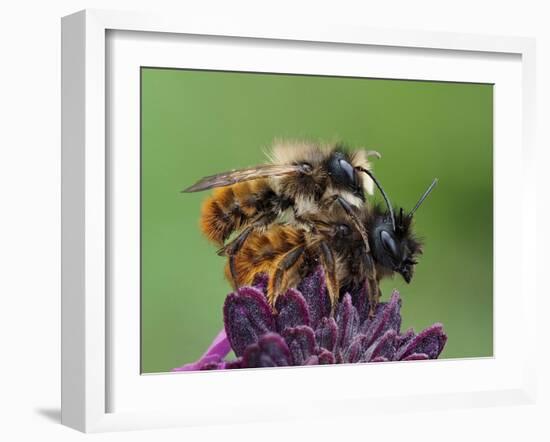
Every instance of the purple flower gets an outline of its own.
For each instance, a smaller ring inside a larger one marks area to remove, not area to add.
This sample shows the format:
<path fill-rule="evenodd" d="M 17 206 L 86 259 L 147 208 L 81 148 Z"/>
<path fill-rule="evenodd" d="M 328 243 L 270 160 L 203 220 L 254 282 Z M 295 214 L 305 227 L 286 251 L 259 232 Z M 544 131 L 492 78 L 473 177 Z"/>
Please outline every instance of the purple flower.
<path fill-rule="evenodd" d="M 199 361 L 173 370 L 178 371 L 311 365 L 409 360 L 436 359 L 444 348 L 447 338 L 440 323 L 436 323 L 417 334 L 411 329 L 401 333 L 400 297 L 398 292 L 394 291 L 389 302 L 378 304 L 373 318 L 368 317 L 369 308 L 366 287 L 352 293 L 346 293 L 337 305 L 332 316 L 323 270 L 319 267 L 315 272 L 302 280 L 297 289 L 290 289 L 277 299 L 275 314 L 268 304 L 265 291 L 267 280 L 261 275 L 251 287 L 244 287 L 228 295 L 223 308 L 225 329 L 218 335 L 211 346 Z M 232 348 L 238 358 L 232 362 L 223 360 Z"/>

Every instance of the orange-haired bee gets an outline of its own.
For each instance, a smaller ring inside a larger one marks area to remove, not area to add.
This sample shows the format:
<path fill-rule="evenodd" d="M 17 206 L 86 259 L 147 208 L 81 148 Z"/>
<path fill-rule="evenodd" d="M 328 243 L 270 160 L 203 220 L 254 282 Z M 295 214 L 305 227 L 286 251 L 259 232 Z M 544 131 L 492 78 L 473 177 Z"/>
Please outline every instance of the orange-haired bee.
<path fill-rule="evenodd" d="M 356 150 L 350 151 L 341 144 L 324 145 L 305 142 L 275 144 L 270 154 L 270 163 L 245 169 L 235 170 L 206 177 L 183 191 L 194 192 L 215 188 L 214 192 L 203 204 L 201 214 L 201 228 L 206 237 L 221 247 L 219 255 L 235 256 L 253 231 L 263 230 L 274 223 L 284 221 L 287 225 L 315 232 L 318 220 L 336 201 L 344 208 L 348 217 L 355 217 L 354 226 L 361 227 L 354 210 L 364 205 L 366 192 L 372 194 L 375 181 L 370 171 L 371 167 L 368 156 L 381 156 L 375 151 Z M 238 234 L 230 243 L 225 243 L 234 232 Z M 367 236 L 362 232 L 365 242 Z"/>
<path fill-rule="evenodd" d="M 367 284 L 370 306 L 369 314 L 373 315 L 380 296 L 379 283 L 381 279 L 399 273 L 408 284 L 412 279 L 417 257 L 422 253 L 422 243 L 415 237 L 412 227 L 414 213 L 437 184 L 435 179 L 408 215 L 400 207 L 397 218 L 386 194 L 381 188 L 387 207 L 377 206 L 370 208 L 364 206 L 359 209 L 359 217 L 368 237 L 368 246 L 364 242 L 364 236 L 350 220 L 348 214 L 337 206 L 327 212 L 318 220 L 317 229 L 313 232 L 298 226 L 279 224 L 272 225 L 265 232 L 257 231 L 250 234 L 247 241 L 234 257 L 234 262 L 226 265 L 226 276 L 230 282 L 236 281 L 237 286 L 250 285 L 258 273 L 265 273 L 269 276 L 268 297 L 273 307 L 279 295 L 291 287 L 296 287 L 300 280 L 317 266 L 322 265 L 326 275 L 328 291 L 333 307 L 342 292 Z"/>

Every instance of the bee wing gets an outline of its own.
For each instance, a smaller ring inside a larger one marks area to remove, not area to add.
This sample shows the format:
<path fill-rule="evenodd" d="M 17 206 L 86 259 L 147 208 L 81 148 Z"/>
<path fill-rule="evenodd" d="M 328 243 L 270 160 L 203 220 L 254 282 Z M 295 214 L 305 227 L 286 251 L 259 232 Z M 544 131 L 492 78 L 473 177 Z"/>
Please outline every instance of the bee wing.
<path fill-rule="evenodd" d="M 262 165 L 238 170 L 234 170 L 205 177 L 201 179 L 191 186 L 183 190 L 184 193 L 196 192 L 218 187 L 222 187 L 232 185 L 236 183 L 263 178 L 281 176 L 291 175 L 308 172 L 307 166 L 300 164 L 298 165 Z"/>

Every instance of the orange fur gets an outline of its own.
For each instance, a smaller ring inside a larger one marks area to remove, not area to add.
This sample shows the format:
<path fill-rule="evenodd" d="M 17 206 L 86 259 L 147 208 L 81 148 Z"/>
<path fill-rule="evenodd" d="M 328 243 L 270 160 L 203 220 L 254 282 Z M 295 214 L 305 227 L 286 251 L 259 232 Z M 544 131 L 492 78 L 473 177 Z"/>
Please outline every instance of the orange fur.
<path fill-rule="evenodd" d="M 267 232 L 252 232 L 242 248 L 235 257 L 235 266 L 238 286 L 251 285 L 257 273 L 265 273 L 269 276 L 268 297 L 273 307 L 277 296 L 273 286 L 275 273 L 281 261 L 287 253 L 296 247 L 305 244 L 304 231 L 287 225 L 273 225 Z M 300 267 L 299 263 L 285 272 L 280 289 L 282 293 L 289 287 L 296 283 L 299 278 L 299 271 Z M 228 262 L 225 268 L 225 276 L 232 285 L 233 281 Z"/>
<path fill-rule="evenodd" d="M 204 201 L 201 211 L 200 226 L 202 232 L 209 240 L 220 246 L 227 240 L 231 233 L 245 226 L 258 214 L 257 205 L 258 195 L 270 188 L 267 180 L 263 179 L 243 182 L 230 186 L 215 188 L 211 196 Z"/>

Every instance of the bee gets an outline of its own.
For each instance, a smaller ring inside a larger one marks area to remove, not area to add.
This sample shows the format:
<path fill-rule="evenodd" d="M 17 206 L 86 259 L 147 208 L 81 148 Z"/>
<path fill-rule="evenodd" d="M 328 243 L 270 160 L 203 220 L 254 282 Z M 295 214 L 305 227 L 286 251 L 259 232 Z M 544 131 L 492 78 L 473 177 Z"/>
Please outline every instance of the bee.
<path fill-rule="evenodd" d="M 249 168 L 225 172 L 203 178 L 182 192 L 196 192 L 215 188 L 214 192 L 202 205 L 200 220 L 201 230 L 208 239 L 220 247 L 217 254 L 230 257 L 230 267 L 233 258 L 243 246 L 252 232 L 263 231 L 272 224 L 283 221 L 288 225 L 315 232 L 319 219 L 323 219 L 325 211 L 337 202 L 358 228 L 363 229 L 355 210 L 365 205 L 365 194 L 372 194 L 375 182 L 369 160 L 371 156 L 380 157 L 379 152 L 360 149 L 351 151 L 342 144 L 318 144 L 310 142 L 280 143 L 274 145 L 269 156 L 269 163 Z M 364 242 L 367 234 L 362 231 Z M 235 234 L 231 241 L 226 241 Z"/>
<path fill-rule="evenodd" d="M 438 183 L 436 178 L 421 197 L 411 211 L 406 214 L 403 208 L 399 208 L 397 217 L 387 196 L 380 186 L 387 207 L 376 205 L 372 207 L 364 206 L 359 209 L 359 218 L 368 237 L 369 244 L 365 245 L 363 236 L 343 210 L 336 205 L 318 221 L 317 230 L 313 232 L 295 225 L 275 224 L 264 232 L 256 231 L 249 236 L 248 240 L 234 258 L 234 270 L 228 262 L 226 266 L 226 277 L 231 283 L 236 277 L 237 286 L 250 285 L 258 273 L 265 273 L 269 276 L 268 297 L 270 304 L 274 309 L 277 297 L 289 288 L 294 287 L 318 265 L 322 265 L 326 276 L 328 292 L 333 308 L 342 293 L 366 284 L 370 308 L 369 315 L 373 316 L 381 294 L 379 284 L 381 279 L 400 274 L 407 284 L 411 282 L 418 257 L 423 253 L 423 245 L 413 232 L 413 215 Z"/>

